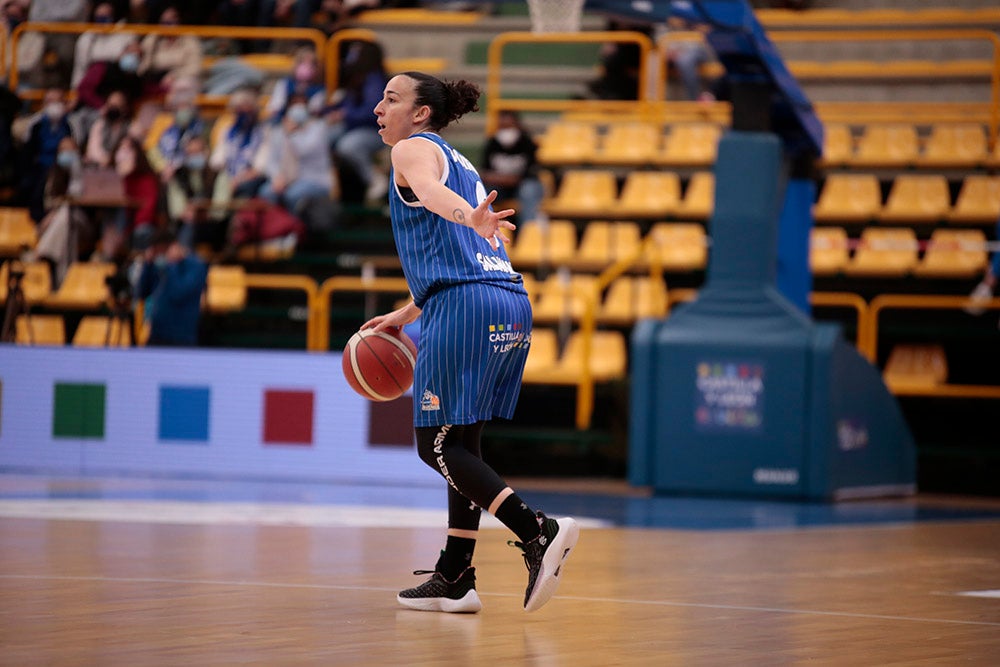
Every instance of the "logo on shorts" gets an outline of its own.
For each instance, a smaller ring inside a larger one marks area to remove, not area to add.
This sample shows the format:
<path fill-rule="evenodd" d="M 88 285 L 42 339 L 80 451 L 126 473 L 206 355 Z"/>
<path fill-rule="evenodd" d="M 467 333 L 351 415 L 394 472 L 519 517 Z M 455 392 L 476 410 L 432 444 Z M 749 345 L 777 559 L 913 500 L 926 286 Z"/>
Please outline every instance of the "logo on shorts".
<path fill-rule="evenodd" d="M 495 353 L 502 353 L 514 348 L 519 347 L 525 343 L 526 336 L 521 323 L 495 324 L 488 325 L 489 339 Z"/>
<path fill-rule="evenodd" d="M 425 390 L 422 395 L 421 400 L 421 411 L 437 411 L 441 409 L 440 398 L 428 390 Z"/>

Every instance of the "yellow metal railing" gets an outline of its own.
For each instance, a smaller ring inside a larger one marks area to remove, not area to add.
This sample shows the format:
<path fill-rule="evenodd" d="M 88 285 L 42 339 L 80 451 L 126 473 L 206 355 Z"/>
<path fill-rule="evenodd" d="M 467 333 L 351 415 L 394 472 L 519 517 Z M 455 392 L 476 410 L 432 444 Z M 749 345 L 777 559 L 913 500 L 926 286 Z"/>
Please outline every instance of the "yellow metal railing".
<path fill-rule="evenodd" d="M 602 271 L 595 280 L 592 291 L 584 301 L 584 309 L 580 322 L 582 368 L 577 383 L 577 396 L 575 421 L 577 429 L 584 430 L 590 427 L 594 407 L 595 385 L 591 365 L 591 356 L 592 342 L 596 328 L 598 306 L 601 294 L 614 280 L 641 262 L 648 260 L 649 277 L 653 281 L 663 281 L 663 268 L 659 259 L 660 253 L 656 250 L 661 240 L 651 234 L 647 236 L 633 253 L 620 259 Z M 659 317 L 665 317 L 668 312 L 669 304 L 666 298 L 659 306 Z"/>
<path fill-rule="evenodd" d="M 20 73 L 18 69 L 17 54 L 18 43 L 24 33 L 28 32 L 78 35 L 83 33 L 114 34 L 132 34 L 139 36 L 153 34 L 165 36 L 190 36 L 203 38 L 262 39 L 312 43 L 319 58 L 323 58 L 327 38 L 321 31 L 309 28 L 245 27 L 192 25 L 170 26 L 154 24 L 104 24 L 65 22 L 26 22 L 17 26 L 11 33 L 7 46 L 10 51 L 10 69 L 8 75 L 9 87 L 17 92 Z M 18 91 L 22 97 L 40 97 L 45 91 Z M 216 102 L 203 95 L 198 102 L 205 104 Z"/>
<path fill-rule="evenodd" d="M 323 351 L 328 350 L 330 333 L 329 324 L 331 299 L 334 293 L 343 292 L 388 293 L 409 293 L 409 287 L 404 278 L 335 276 L 323 282 L 319 287 L 313 305 L 312 319 L 316 322 L 310 342 L 309 349 L 316 351 Z"/>
<path fill-rule="evenodd" d="M 313 279 L 303 275 L 279 274 L 245 274 L 245 284 L 248 289 L 257 289 L 291 291 L 301 291 L 305 294 L 308 313 L 307 320 L 306 339 L 307 349 L 312 350 L 309 343 L 316 338 L 316 331 L 318 324 L 316 307 L 318 290 L 317 284 Z"/>
<path fill-rule="evenodd" d="M 866 301 L 857 294 L 842 292 L 811 292 L 809 296 L 811 305 L 823 307 L 840 307 L 854 309 L 856 316 L 856 347 L 860 348 L 863 333 L 866 327 L 869 316 L 869 307 Z"/>
<path fill-rule="evenodd" d="M 639 88 L 638 97 L 641 102 L 649 99 L 649 55 L 654 48 L 650 39 L 644 34 L 630 31 L 588 31 L 576 33 L 554 33 L 508 32 L 496 36 L 490 43 L 488 51 L 486 133 L 491 134 L 496 130 L 498 113 L 503 110 L 561 112 L 579 110 L 602 111 L 612 113 L 631 113 L 640 102 L 629 100 L 582 100 L 560 99 L 504 98 L 502 92 L 502 76 L 504 51 L 510 44 L 524 44 L 615 43 L 636 44 L 640 51 L 640 63 L 638 76 Z"/>

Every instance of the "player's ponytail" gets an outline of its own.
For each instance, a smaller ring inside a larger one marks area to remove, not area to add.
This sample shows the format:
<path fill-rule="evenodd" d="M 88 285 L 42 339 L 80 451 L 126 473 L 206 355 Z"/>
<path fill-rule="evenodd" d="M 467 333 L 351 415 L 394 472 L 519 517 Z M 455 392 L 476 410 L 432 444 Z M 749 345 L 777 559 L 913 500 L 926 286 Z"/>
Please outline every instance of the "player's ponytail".
<path fill-rule="evenodd" d="M 467 113 L 479 110 L 478 101 L 481 91 L 474 83 L 464 80 L 442 81 L 430 75 L 419 72 L 406 72 L 402 74 L 416 81 L 415 92 L 415 105 L 427 105 L 431 110 L 430 129 L 436 131 L 444 128 Z"/>

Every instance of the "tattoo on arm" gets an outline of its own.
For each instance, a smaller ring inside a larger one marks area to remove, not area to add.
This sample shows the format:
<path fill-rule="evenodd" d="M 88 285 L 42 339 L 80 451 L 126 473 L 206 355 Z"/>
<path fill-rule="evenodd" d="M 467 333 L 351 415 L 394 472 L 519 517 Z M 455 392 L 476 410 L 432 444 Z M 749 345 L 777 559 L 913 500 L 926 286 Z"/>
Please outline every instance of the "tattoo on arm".
<path fill-rule="evenodd" d="M 464 212 L 460 209 L 456 208 L 453 212 L 453 216 L 455 221 L 459 224 L 465 226 L 466 224 L 466 218 Z"/>

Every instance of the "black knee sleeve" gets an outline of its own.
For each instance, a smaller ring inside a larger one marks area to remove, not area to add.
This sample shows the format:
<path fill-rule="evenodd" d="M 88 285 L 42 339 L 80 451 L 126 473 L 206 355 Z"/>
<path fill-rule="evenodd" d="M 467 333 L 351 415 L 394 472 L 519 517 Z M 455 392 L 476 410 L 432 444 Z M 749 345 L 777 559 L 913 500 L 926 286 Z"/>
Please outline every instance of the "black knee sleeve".
<path fill-rule="evenodd" d="M 444 477 L 449 484 L 465 497 L 485 509 L 507 484 L 480 458 L 479 444 L 482 428 L 480 423 L 469 425 L 448 425 L 437 427 L 420 427 L 416 429 L 417 450 L 421 460 Z"/>

